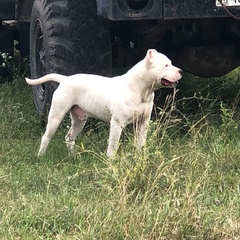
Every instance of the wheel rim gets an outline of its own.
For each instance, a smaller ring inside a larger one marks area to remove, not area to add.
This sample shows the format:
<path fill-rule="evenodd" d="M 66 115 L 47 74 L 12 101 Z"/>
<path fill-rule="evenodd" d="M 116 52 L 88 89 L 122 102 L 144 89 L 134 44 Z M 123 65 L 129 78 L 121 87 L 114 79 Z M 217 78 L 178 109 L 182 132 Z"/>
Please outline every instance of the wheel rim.
<path fill-rule="evenodd" d="M 35 53 L 35 72 L 34 77 L 38 78 L 42 76 L 46 73 L 46 64 L 44 40 L 43 32 L 43 28 L 40 20 L 38 18 L 35 23 L 35 35 L 34 33 L 35 39 L 34 49 Z M 42 102 L 45 100 L 45 94 L 46 88 L 45 84 L 41 84 L 36 86 L 35 85 L 36 94 L 37 99 Z"/>

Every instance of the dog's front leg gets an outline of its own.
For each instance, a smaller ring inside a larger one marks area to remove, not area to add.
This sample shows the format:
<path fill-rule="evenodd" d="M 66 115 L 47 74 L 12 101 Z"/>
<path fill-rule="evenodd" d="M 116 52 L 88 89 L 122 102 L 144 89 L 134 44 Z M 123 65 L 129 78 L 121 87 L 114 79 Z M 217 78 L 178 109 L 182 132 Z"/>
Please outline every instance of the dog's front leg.
<path fill-rule="evenodd" d="M 113 157 L 117 150 L 118 146 L 118 145 L 122 131 L 122 127 L 119 120 L 112 117 L 111 121 L 110 122 L 110 128 L 109 141 L 107 151 L 107 157 Z"/>
<path fill-rule="evenodd" d="M 142 116 L 136 121 L 135 134 L 135 142 L 136 146 L 140 149 L 141 148 L 145 145 L 147 136 L 148 124 L 149 124 L 150 116 L 151 114 L 149 113 Z"/>

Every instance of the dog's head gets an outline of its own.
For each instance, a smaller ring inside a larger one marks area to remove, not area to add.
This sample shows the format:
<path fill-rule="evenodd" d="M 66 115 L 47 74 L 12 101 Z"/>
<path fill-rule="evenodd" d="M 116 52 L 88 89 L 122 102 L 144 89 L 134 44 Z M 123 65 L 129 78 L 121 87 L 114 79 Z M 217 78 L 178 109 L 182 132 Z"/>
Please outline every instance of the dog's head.
<path fill-rule="evenodd" d="M 145 59 L 147 64 L 148 64 L 149 74 L 150 80 L 151 78 L 154 82 L 154 86 L 157 88 L 171 88 L 175 87 L 178 83 L 178 80 L 180 80 L 182 76 L 182 70 L 172 65 L 171 60 L 166 57 L 165 55 L 160 53 L 153 49 L 149 49 L 147 52 Z"/>

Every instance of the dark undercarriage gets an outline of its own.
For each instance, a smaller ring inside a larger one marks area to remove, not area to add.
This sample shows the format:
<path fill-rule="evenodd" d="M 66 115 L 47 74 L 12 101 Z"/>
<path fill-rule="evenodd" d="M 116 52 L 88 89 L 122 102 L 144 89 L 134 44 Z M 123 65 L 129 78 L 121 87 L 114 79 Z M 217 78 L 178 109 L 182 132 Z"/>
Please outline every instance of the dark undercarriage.
<path fill-rule="evenodd" d="M 224 75 L 239 66 L 240 62 L 240 50 L 239 46 L 240 38 L 240 22 L 230 18 L 217 18 L 213 19 L 207 19 L 165 20 L 159 21 L 155 20 L 140 22 L 125 22 L 118 25 L 113 24 L 111 30 L 113 45 L 113 50 L 114 64 L 118 67 L 131 65 L 137 60 L 141 59 L 149 48 L 154 48 L 168 56 L 173 62 L 173 64 L 186 71 L 196 75 L 205 77 L 220 76 Z"/>

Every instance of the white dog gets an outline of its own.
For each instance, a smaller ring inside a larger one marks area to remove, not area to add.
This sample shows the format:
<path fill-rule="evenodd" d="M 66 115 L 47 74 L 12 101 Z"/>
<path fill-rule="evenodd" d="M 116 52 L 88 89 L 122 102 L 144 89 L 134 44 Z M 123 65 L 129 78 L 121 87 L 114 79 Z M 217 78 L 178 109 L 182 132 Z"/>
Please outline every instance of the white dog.
<path fill-rule="evenodd" d="M 26 79 L 27 83 L 31 85 L 37 85 L 49 81 L 53 81 L 61 83 L 53 95 L 51 108 L 49 114 L 47 127 L 42 139 L 38 155 L 44 154 L 49 143 L 62 120 L 68 111 L 70 111 L 71 119 L 71 127 L 65 138 L 68 149 L 72 152 L 76 138 L 84 126 L 89 116 L 110 122 L 110 130 L 109 141 L 107 151 L 107 156 L 111 157 L 116 153 L 122 129 L 131 122 L 136 122 L 135 138 L 137 146 L 142 147 L 146 142 L 147 125 L 152 111 L 154 95 L 154 91 L 160 88 L 171 87 L 175 87 L 181 77 L 181 70 L 173 65 L 167 57 L 153 49 L 150 49 L 143 60 L 138 63 L 125 74 L 111 78 L 96 75 L 86 74 L 79 74 L 67 76 L 52 73 L 35 80 Z"/>

